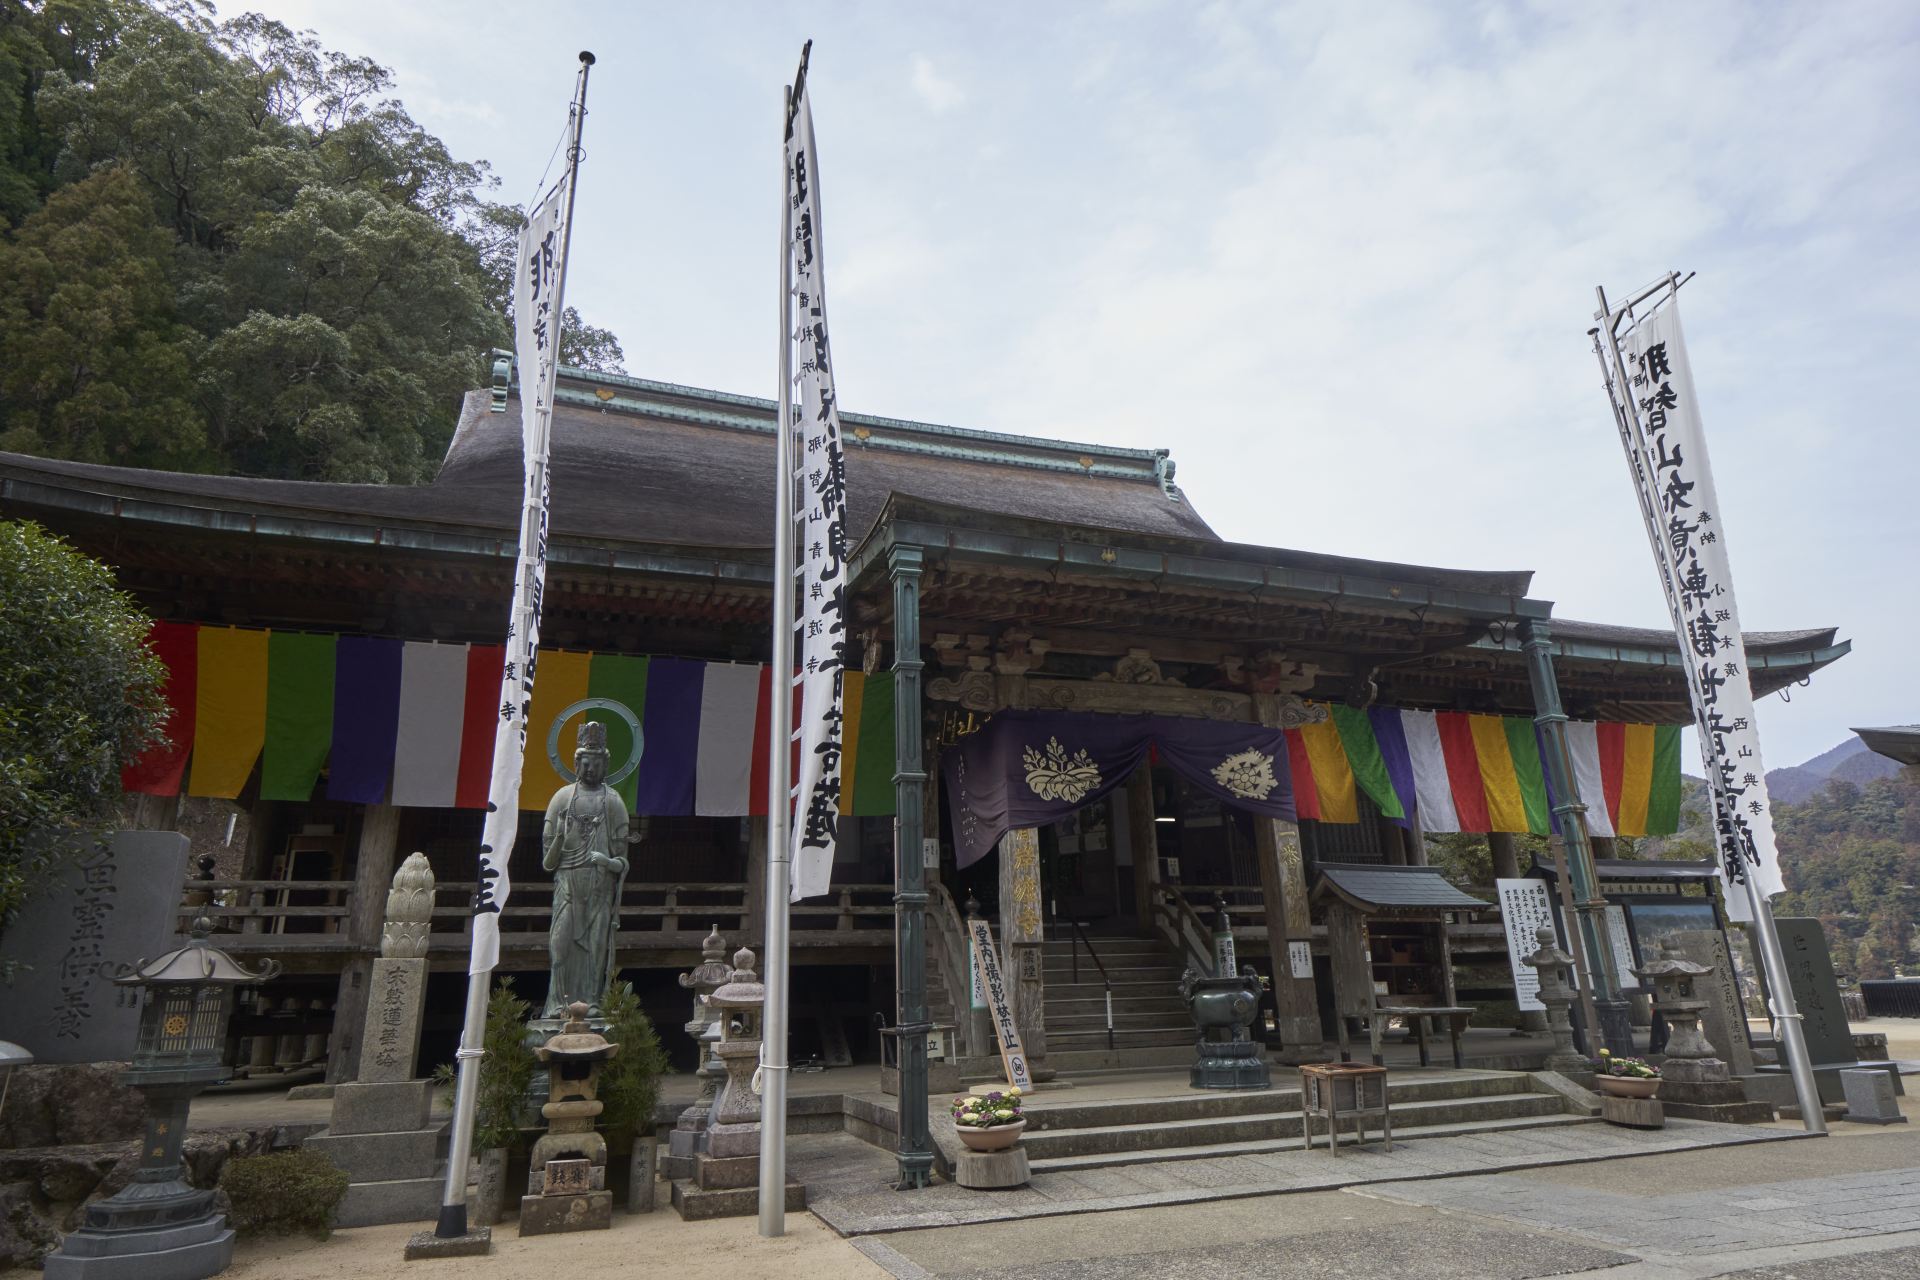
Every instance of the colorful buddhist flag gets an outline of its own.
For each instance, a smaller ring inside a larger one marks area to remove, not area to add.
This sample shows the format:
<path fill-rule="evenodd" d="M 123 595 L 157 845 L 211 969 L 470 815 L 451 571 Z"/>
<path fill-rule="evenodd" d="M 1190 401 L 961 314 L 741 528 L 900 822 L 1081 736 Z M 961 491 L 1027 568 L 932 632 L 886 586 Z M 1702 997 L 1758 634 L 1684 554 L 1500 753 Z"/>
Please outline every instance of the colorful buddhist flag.
<path fill-rule="evenodd" d="M 260 791 L 261 800 L 308 800 L 322 767 L 326 764 L 332 742 L 336 639 L 333 635 L 276 631 L 268 634 L 268 697 Z"/>
<path fill-rule="evenodd" d="M 154 622 L 147 639 L 148 646 L 167 669 L 162 689 L 168 712 L 162 727 L 166 740 L 149 748 L 140 758 L 122 770 L 122 787 L 129 792 L 170 796 L 179 793 L 195 735 L 196 690 L 198 667 L 198 623 Z"/>
<path fill-rule="evenodd" d="M 459 780 L 469 651 L 467 645 L 409 641 L 403 649 L 391 802 L 404 807 L 450 807 L 455 804 Z"/>
<path fill-rule="evenodd" d="M 188 787 L 190 795 L 234 799 L 245 787 L 263 747 L 266 733 L 269 632 L 204 626 L 198 631 L 194 748 Z"/>

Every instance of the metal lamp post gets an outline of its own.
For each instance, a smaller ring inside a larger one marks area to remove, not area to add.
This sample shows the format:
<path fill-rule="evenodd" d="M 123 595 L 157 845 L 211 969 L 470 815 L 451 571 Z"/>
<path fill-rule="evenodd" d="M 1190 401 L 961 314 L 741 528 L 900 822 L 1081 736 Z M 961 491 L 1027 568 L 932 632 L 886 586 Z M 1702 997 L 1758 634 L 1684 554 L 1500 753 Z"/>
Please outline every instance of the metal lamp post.
<path fill-rule="evenodd" d="M 191 1098 L 229 1073 L 223 1053 L 237 985 L 265 982 L 281 969 L 272 959 L 253 972 L 208 943 L 209 919 L 196 918 L 188 944 L 153 960 L 122 967 L 114 982 L 143 989 L 145 995 L 132 1062 L 120 1081 L 143 1092 L 147 1109 L 140 1166 L 130 1184 L 115 1195 L 86 1209 L 84 1222 L 43 1265 L 50 1280 L 126 1274 L 130 1258 L 165 1254 L 165 1262 L 153 1274 L 184 1280 L 217 1274 L 230 1263 L 234 1233 L 214 1207 L 215 1191 L 194 1189 L 183 1179 L 182 1150 Z"/>

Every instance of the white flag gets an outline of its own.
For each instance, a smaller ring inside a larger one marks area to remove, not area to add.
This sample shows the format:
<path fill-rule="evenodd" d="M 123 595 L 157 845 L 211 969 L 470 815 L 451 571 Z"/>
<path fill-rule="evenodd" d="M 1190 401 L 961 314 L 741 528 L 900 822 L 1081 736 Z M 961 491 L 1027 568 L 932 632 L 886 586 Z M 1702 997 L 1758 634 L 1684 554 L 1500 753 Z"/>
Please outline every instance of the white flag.
<path fill-rule="evenodd" d="M 1751 918 L 1741 877 L 1752 874 L 1764 896 L 1784 891 L 1742 633 L 1728 556 L 1727 541 L 1675 300 L 1671 300 L 1637 324 L 1621 346 L 1630 385 L 1615 390 L 1636 409 L 1639 428 L 1631 461 L 1651 530 L 1669 606 L 1687 671 L 1716 822 L 1728 911 L 1737 920 Z"/>
<path fill-rule="evenodd" d="M 524 505 L 494 742 L 490 788 L 482 838 L 480 882 L 474 905 L 475 917 L 470 973 L 489 971 L 499 963 L 499 916 L 511 891 L 508 864 L 519 826 L 518 800 L 537 658 L 539 622 L 547 563 L 551 410 L 557 374 L 561 284 L 564 274 L 563 182 L 549 195 L 522 230 L 513 292 L 523 441 Z"/>
<path fill-rule="evenodd" d="M 836 845 L 841 785 L 847 560 L 844 457 L 828 340 L 820 228 L 819 170 L 808 96 L 803 83 L 787 148 L 787 180 L 798 356 L 793 372 L 800 391 L 797 402 L 795 474 L 791 477 L 799 520 L 798 676 L 804 690 L 797 735 L 801 743 L 793 840 L 792 901 L 828 893 Z"/>

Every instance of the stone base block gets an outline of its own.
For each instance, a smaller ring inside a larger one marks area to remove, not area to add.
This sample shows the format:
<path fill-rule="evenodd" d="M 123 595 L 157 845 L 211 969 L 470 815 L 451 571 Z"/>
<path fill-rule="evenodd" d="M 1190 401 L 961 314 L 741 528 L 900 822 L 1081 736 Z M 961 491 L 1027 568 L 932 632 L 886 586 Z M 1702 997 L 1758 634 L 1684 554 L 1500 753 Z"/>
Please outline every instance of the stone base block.
<path fill-rule="evenodd" d="M 1273 1087 L 1268 1063 L 1258 1057 L 1247 1055 L 1224 1057 L 1208 1053 L 1200 1056 L 1190 1069 L 1190 1086 L 1197 1089 L 1226 1090 L 1264 1090 Z"/>
<path fill-rule="evenodd" d="M 961 1186 L 973 1189 L 999 1189 L 1023 1186 L 1030 1181 L 1030 1169 L 1026 1149 L 1016 1146 L 1000 1152 L 962 1152 L 955 1161 L 955 1181 Z"/>
<path fill-rule="evenodd" d="M 1822 1115 L 1829 1121 L 1838 1121 L 1844 1118 L 1846 1112 L 1845 1103 L 1822 1103 Z M 1802 1111 L 1796 1102 L 1777 1107 L 1779 1118 L 1785 1120 L 1802 1120 Z"/>
<path fill-rule="evenodd" d="M 527 1194 L 531 1196 L 568 1196 L 606 1189 L 607 1166 L 577 1160 L 552 1160 L 542 1169 L 529 1169 Z"/>
<path fill-rule="evenodd" d="M 1746 1101 L 1714 1104 L 1698 1104 L 1662 1101 L 1665 1109 L 1672 1117 L 1732 1124 L 1769 1124 L 1775 1117 L 1774 1107 L 1770 1103 Z"/>
<path fill-rule="evenodd" d="M 149 1231 L 98 1233 L 83 1229 L 66 1237 L 59 1251 L 44 1258 L 44 1274 L 56 1280 L 203 1280 L 224 1271 L 231 1263 L 235 1234 L 227 1225 L 223 1214 L 203 1221 Z"/>
<path fill-rule="evenodd" d="M 761 1126 L 759 1122 L 740 1124 L 714 1124 L 708 1131 L 708 1139 L 704 1155 L 720 1158 L 726 1158 L 758 1155 L 761 1139 Z"/>
<path fill-rule="evenodd" d="M 416 1221 L 428 1221 L 437 1219 L 445 1187 L 441 1176 L 411 1179 L 351 1183 L 336 1212 L 334 1226 L 346 1228 Z"/>
<path fill-rule="evenodd" d="M 689 1179 L 693 1176 L 695 1159 L 693 1155 L 662 1154 L 658 1161 L 659 1176 L 669 1182 L 683 1179 Z"/>
<path fill-rule="evenodd" d="M 481 1256 L 490 1253 L 491 1226 L 478 1226 L 459 1236 L 439 1237 L 431 1230 L 416 1233 L 410 1237 L 403 1253 L 406 1260 L 437 1258 Z"/>
<path fill-rule="evenodd" d="M 329 1129 L 305 1139 L 304 1146 L 325 1156 L 355 1182 L 375 1182 L 431 1176 L 440 1164 L 441 1132 L 434 1130 L 340 1134 Z"/>
<path fill-rule="evenodd" d="M 957 1092 L 963 1083 L 959 1063 L 942 1060 L 928 1060 L 928 1093 L 933 1096 Z M 881 1090 L 886 1095 L 897 1096 L 899 1091 L 899 1073 L 897 1067 L 883 1065 L 881 1075 Z"/>
<path fill-rule="evenodd" d="M 558 1196 L 526 1196 L 520 1202 L 519 1235 L 524 1236 L 611 1228 L 612 1196 L 608 1191 L 593 1191 L 580 1195 Z"/>
<path fill-rule="evenodd" d="M 1691 1059 L 1667 1057 L 1661 1067 L 1664 1089 L 1670 1089 L 1673 1084 L 1725 1084 L 1731 1079 L 1726 1062 L 1716 1058 Z"/>
<path fill-rule="evenodd" d="M 333 1086 L 333 1106 L 329 1132 L 347 1135 L 429 1129 L 433 1092 L 432 1081 L 421 1080 L 389 1083 L 344 1083 Z"/>
<path fill-rule="evenodd" d="M 1858 1123 L 1883 1124 L 1907 1123 L 1907 1118 L 1900 1113 L 1891 1082 L 1886 1073 L 1878 1070 L 1846 1069 L 1840 1072 L 1847 1108 L 1845 1120 Z"/>
<path fill-rule="evenodd" d="M 669 1135 L 667 1155 L 689 1158 L 705 1149 L 707 1130 L 703 1128 L 696 1130 L 690 1130 L 675 1128 Z"/>
<path fill-rule="evenodd" d="M 1662 1104 L 1658 1099 L 1636 1099 L 1602 1095 L 1600 1101 L 1602 1118 L 1609 1123 L 1626 1127 L 1649 1129 L 1664 1128 L 1665 1116 Z"/>
<path fill-rule="evenodd" d="M 287 1101 L 324 1100 L 333 1098 L 336 1085 L 320 1083 L 294 1086 L 288 1089 L 286 1095 Z"/>
<path fill-rule="evenodd" d="M 695 1170 L 693 1177 L 694 1184 L 704 1190 L 728 1189 L 758 1187 L 760 1160 L 758 1155 L 731 1157 L 717 1157 L 703 1152 L 694 1158 Z"/>
<path fill-rule="evenodd" d="M 679 1180 L 672 1184 L 671 1204 L 682 1219 L 690 1221 L 724 1217 L 752 1216 L 758 1213 L 758 1187 L 731 1189 L 703 1190 L 689 1180 Z M 803 1211 L 806 1207 L 806 1190 L 803 1184 L 791 1181 L 786 1187 L 784 1208 L 786 1212 Z"/>

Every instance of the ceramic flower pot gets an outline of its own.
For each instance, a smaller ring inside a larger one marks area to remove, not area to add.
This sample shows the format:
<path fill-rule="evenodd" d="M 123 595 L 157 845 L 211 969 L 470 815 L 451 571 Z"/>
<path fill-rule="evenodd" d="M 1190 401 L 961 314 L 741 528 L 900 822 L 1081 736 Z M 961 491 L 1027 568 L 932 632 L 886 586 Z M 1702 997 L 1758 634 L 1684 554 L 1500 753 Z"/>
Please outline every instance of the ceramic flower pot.
<path fill-rule="evenodd" d="M 1616 1097 L 1645 1099 L 1655 1097 L 1661 1083 L 1661 1079 L 1603 1075 L 1597 1075 L 1596 1079 L 1599 1090 Z"/>
<path fill-rule="evenodd" d="M 1026 1119 L 1022 1118 L 1011 1123 L 985 1128 L 961 1125 L 956 1125 L 955 1130 L 963 1144 L 971 1151 L 986 1152 L 1007 1150 L 1017 1142 L 1026 1125 Z"/>

